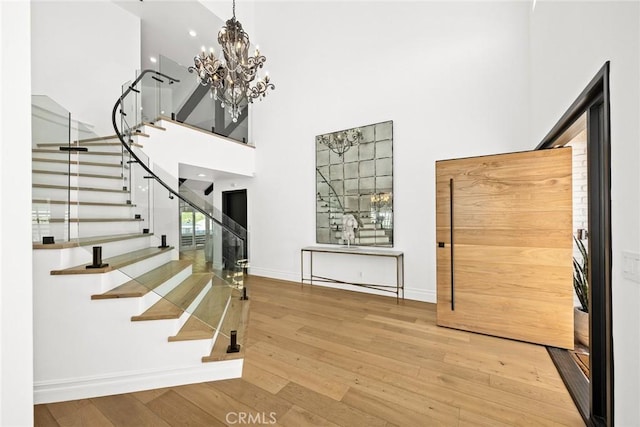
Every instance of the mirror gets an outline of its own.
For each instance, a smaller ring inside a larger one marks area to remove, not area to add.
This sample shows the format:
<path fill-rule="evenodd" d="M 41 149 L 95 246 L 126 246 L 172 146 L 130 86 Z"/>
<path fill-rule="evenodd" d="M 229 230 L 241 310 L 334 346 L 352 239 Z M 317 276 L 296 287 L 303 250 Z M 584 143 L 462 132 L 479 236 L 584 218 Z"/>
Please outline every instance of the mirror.
<path fill-rule="evenodd" d="M 316 136 L 316 242 L 328 244 L 393 247 L 393 121 L 379 123 Z"/>

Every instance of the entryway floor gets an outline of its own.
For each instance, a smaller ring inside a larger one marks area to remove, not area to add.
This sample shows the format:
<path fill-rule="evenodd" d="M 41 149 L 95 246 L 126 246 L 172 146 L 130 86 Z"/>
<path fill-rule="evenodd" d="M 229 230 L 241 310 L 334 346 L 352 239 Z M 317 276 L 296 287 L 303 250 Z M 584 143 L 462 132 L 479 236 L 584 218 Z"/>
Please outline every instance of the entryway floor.
<path fill-rule="evenodd" d="M 570 352 L 573 359 L 586 377 L 588 379 L 590 378 L 589 365 L 589 359 L 590 357 L 588 348 L 580 344 L 576 343 L 574 350 Z"/>

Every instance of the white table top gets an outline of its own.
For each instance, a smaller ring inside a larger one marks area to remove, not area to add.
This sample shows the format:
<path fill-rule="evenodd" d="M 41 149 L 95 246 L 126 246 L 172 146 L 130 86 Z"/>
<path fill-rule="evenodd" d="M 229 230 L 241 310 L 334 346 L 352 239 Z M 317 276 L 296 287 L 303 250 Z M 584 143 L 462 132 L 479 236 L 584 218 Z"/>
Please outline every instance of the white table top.
<path fill-rule="evenodd" d="M 357 255 L 389 256 L 396 257 L 403 256 L 403 251 L 392 250 L 381 248 L 375 248 L 359 246 L 350 246 L 350 247 L 339 245 L 334 246 L 311 246 L 303 247 L 301 251 L 323 252 L 332 253 L 343 253 Z"/>

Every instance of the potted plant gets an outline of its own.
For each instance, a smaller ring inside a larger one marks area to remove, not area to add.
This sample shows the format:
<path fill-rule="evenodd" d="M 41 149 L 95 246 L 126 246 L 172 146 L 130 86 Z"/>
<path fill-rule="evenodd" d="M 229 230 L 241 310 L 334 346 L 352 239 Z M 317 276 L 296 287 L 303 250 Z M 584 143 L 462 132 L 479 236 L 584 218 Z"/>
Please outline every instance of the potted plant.
<path fill-rule="evenodd" d="M 575 336 L 580 343 L 588 347 L 589 343 L 589 294 L 588 271 L 588 254 L 582 241 L 574 237 L 574 240 L 581 254 L 581 259 L 573 258 L 573 267 L 574 271 L 573 278 L 573 283 L 574 289 L 580 303 L 580 307 L 574 307 L 574 322 Z"/>

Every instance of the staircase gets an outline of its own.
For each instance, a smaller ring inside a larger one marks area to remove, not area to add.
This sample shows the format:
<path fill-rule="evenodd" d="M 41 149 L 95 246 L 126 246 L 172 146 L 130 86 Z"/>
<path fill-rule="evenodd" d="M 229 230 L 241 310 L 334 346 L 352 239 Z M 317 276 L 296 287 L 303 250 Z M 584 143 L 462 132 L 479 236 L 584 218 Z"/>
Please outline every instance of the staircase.
<path fill-rule="evenodd" d="M 364 223 L 363 226 L 357 229 L 355 238 L 353 244 L 358 245 L 386 245 L 390 244 L 390 239 L 387 234 L 388 230 L 382 229 L 379 224 L 373 223 Z M 342 240 L 342 231 L 338 231 L 335 236 L 338 240 Z"/>
<path fill-rule="evenodd" d="M 242 289 L 225 281 L 211 271 L 194 271 L 192 262 L 181 258 L 178 249 L 170 245 L 178 242 L 177 199 L 167 198 L 164 189 L 158 187 L 125 151 L 116 136 L 96 137 L 66 143 L 46 142 L 34 143 L 32 158 L 32 202 L 34 265 L 34 298 L 35 402 L 42 403 L 128 392 L 174 385 L 239 377 L 242 369 L 244 327 L 247 321 L 249 302 L 241 299 Z M 162 128 L 148 122 L 131 133 L 130 146 L 143 156 L 143 140 L 148 137 L 144 127 Z M 236 331 L 241 352 L 228 353 L 231 331 Z"/>

